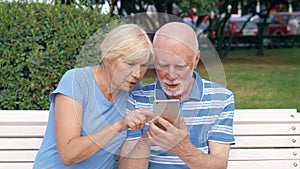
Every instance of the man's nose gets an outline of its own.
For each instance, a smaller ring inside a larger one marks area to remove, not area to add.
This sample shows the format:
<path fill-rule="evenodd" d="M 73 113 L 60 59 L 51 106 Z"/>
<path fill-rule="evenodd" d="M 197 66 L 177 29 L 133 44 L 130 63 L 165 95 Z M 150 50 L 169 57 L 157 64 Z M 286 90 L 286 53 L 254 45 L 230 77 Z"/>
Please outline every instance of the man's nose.
<path fill-rule="evenodd" d="M 175 66 L 170 66 L 167 72 L 166 78 L 171 81 L 175 80 L 176 78 L 176 71 L 174 67 Z"/>

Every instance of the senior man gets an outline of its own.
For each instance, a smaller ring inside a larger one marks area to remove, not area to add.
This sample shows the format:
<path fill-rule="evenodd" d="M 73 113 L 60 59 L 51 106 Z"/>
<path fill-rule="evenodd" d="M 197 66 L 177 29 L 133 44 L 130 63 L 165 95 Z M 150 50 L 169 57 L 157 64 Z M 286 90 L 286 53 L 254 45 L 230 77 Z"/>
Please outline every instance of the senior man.
<path fill-rule="evenodd" d="M 144 168 L 155 169 L 184 169 L 188 168 L 195 169 L 226 169 L 229 157 L 230 145 L 235 143 L 232 129 L 234 109 L 234 96 L 232 92 L 223 86 L 201 78 L 195 70 L 200 59 L 200 52 L 197 37 L 193 29 L 189 26 L 183 23 L 177 22 L 172 22 L 162 26 L 156 33 L 154 37 L 153 42 L 155 52 L 154 63 L 158 78 L 158 81 L 148 85 L 139 90 L 132 93 L 131 101 L 129 99 L 129 109 L 144 109 L 153 110 L 153 101 L 164 99 L 180 99 L 180 113 L 179 124 L 175 126 L 163 118 L 158 116 L 154 121 L 147 123 L 144 129 L 136 131 L 128 131 L 128 137 L 121 149 L 121 157 L 119 161 L 119 169 L 140 169 Z"/>

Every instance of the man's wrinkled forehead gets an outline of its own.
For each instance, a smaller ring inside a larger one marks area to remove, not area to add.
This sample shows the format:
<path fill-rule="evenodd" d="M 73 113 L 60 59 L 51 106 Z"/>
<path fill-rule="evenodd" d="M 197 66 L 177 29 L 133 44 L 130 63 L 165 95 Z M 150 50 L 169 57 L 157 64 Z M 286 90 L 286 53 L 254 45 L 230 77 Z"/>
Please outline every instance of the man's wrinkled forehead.
<path fill-rule="evenodd" d="M 183 48 L 183 47 L 179 45 L 172 46 L 171 44 L 171 47 L 166 49 L 165 48 L 159 49 L 161 48 L 154 48 L 154 61 L 156 64 L 167 65 L 171 64 L 178 65 L 185 65 L 193 61 L 195 56 L 195 54 L 192 50 L 185 48 L 187 47 Z M 180 52 L 178 54 L 178 51 L 182 51 Z M 175 48 L 172 48 L 173 47 Z"/>
<path fill-rule="evenodd" d="M 198 49 L 198 41 L 196 35 L 193 30 L 187 29 L 188 30 L 175 28 L 171 29 L 165 29 L 167 28 L 159 30 L 155 35 L 154 40 L 154 47 L 158 47 L 160 45 L 164 45 L 162 44 L 167 43 L 168 40 L 174 40 L 180 42 L 192 50 L 196 52 Z"/>

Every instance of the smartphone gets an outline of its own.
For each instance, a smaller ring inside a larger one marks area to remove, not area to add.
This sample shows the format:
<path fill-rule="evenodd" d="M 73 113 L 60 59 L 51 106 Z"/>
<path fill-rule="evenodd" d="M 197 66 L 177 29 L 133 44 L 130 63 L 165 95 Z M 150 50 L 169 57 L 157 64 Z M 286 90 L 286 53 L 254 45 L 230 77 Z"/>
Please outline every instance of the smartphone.
<path fill-rule="evenodd" d="M 180 100 L 176 99 L 173 99 L 169 100 L 155 100 L 153 104 L 153 109 L 154 117 L 160 116 L 162 117 L 171 123 L 175 126 L 178 126 L 178 120 L 180 112 Z M 164 129 L 158 122 L 155 122 L 156 125 Z"/>

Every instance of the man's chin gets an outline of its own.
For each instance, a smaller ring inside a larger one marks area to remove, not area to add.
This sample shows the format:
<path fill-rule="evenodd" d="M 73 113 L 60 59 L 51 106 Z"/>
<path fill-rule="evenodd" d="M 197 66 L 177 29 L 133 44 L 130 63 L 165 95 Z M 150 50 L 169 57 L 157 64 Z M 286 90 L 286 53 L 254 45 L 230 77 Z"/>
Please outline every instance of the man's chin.
<path fill-rule="evenodd" d="M 164 90 L 167 95 L 172 97 L 176 97 L 181 95 L 181 94 L 180 90 L 170 90 L 166 89 Z"/>

